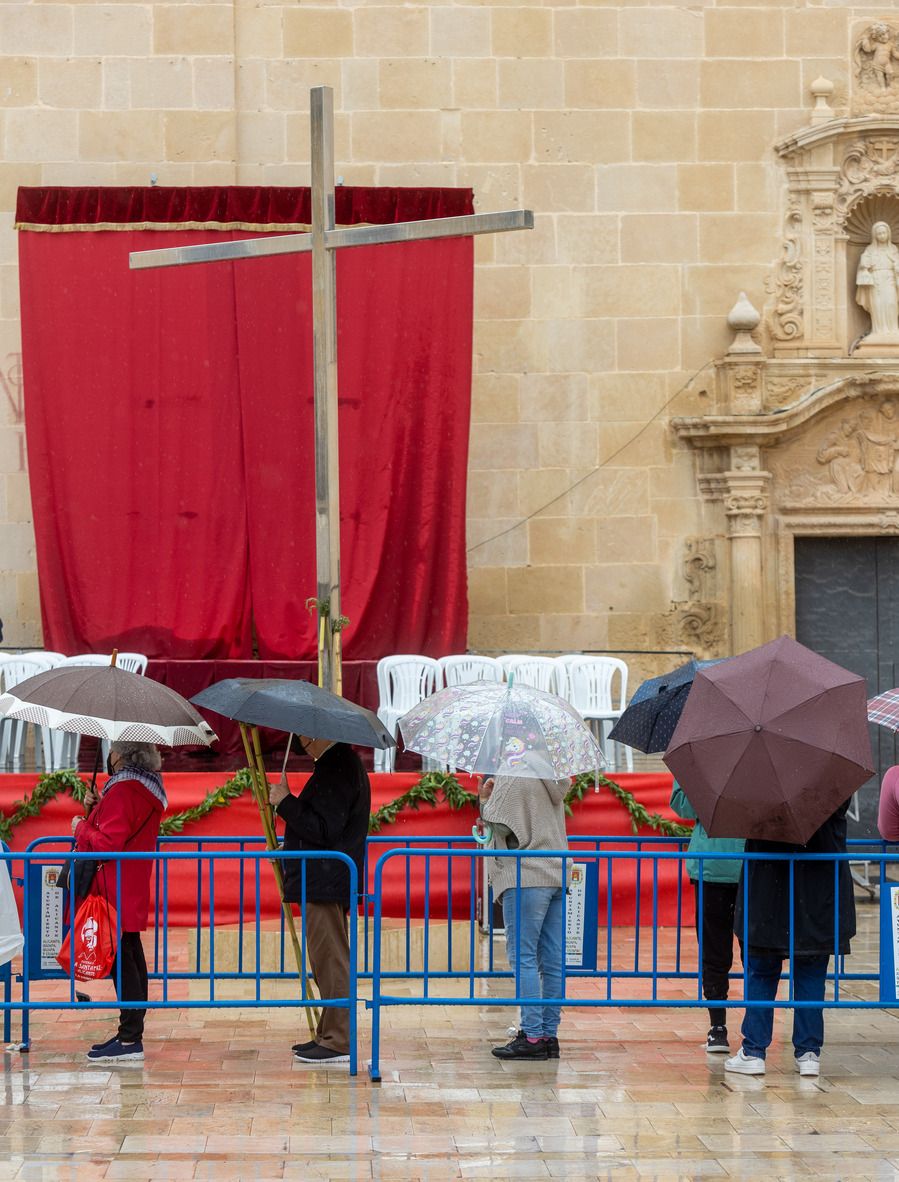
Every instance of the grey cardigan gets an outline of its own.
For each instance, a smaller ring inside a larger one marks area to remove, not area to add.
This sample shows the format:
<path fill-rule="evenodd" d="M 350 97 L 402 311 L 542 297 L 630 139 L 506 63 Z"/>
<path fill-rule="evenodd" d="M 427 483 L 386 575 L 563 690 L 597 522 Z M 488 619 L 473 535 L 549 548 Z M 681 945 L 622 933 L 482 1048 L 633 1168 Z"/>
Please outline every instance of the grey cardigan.
<path fill-rule="evenodd" d="M 554 781 L 520 777 L 497 777 L 491 796 L 481 803 L 481 816 L 494 827 L 493 846 L 497 849 L 519 849 L 524 851 L 568 850 L 565 822 L 564 799 L 571 784 L 566 780 Z M 561 858 L 522 858 L 520 883 L 522 887 L 542 886 L 559 887 L 563 885 L 563 867 Z M 517 887 L 517 858 L 489 858 L 488 871 L 495 898 L 499 899 L 505 890 Z"/>

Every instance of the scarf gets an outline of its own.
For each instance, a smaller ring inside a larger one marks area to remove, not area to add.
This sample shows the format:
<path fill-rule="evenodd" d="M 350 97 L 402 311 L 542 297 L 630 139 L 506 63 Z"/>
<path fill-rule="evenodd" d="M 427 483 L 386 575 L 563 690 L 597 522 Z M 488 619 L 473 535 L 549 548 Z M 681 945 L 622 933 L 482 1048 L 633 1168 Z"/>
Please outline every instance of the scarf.
<path fill-rule="evenodd" d="M 110 787 L 123 780 L 135 780 L 141 783 L 161 803 L 164 810 L 169 806 L 160 775 L 156 772 L 145 770 L 131 765 L 127 765 L 110 776 L 101 793 L 106 794 Z"/>

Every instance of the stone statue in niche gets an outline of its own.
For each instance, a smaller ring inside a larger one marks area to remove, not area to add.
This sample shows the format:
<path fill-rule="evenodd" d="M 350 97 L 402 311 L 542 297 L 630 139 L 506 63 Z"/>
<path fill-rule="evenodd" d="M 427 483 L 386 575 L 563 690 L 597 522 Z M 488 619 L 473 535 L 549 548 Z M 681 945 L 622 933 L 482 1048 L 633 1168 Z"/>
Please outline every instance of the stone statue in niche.
<path fill-rule="evenodd" d="M 899 249 L 892 242 L 890 225 L 883 221 L 873 223 L 870 242 L 861 255 L 856 276 L 856 301 L 869 315 L 871 322 L 871 331 L 864 339 L 864 345 L 899 345 Z"/>

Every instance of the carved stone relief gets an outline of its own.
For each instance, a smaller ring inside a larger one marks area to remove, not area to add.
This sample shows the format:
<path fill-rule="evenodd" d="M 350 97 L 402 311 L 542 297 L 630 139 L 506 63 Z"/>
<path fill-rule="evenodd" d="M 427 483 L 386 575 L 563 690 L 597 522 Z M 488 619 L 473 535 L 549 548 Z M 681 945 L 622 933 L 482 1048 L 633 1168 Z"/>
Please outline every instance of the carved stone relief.
<path fill-rule="evenodd" d="M 791 341 L 801 337 L 803 330 L 803 272 L 801 242 L 802 215 L 798 199 L 790 199 L 785 219 L 782 255 L 773 284 L 774 303 L 771 328 L 772 335 L 776 340 Z"/>
<path fill-rule="evenodd" d="M 860 406 L 845 406 L 823 416 L 808 432 L 791 444 L 773 452 L 770 461 L 780 505 L 784 508 L 813 505 L 832 506 L 847 505 L 860 506 L 899 505 L 899 405 L 892 398 L 883 400 L 864 399 Z"/>
<path fill-rule="evenodd" d="M 683 576 L 689 590 L 688 598 L 692 601 L 706 601 L 714 599 L 717 593 L 717 562 L 714 538 L 705 538 L 693 537 L 685 540 L 682 568 Z"/>
<path fill-rule="evenodd" d="M 853 58 L 854 89 L 852 106 L 854 114 L 865 115 L 899 112 L 899 46 L 896 29 L 886 22 L 876 22 L 863 28 L 855 40 Z"/>

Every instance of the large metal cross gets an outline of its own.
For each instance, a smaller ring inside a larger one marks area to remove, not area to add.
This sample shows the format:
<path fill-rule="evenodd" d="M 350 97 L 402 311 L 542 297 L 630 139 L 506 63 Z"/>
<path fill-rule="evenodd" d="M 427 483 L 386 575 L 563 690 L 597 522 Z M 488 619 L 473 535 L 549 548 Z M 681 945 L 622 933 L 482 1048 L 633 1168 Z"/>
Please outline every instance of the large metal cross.
<path fill-rule="evenodd" d="M 130 268 L 139 269 L 304 252 L 312 252 L 316 521 L 316 545 L 319 675 L 320 685 L 341 693 L 339 502 L 336 294 L 336 250 L 348 247 L 454 237 L 533 228 L 533 212 L 522 210 L 337 229 L 335 219 L 333 134 L 333 91 L 327 86 L 312 88 L 310 98 L 311 146 L 311 231 L 264 238 L 138 252 L 130 254 Z"/>

